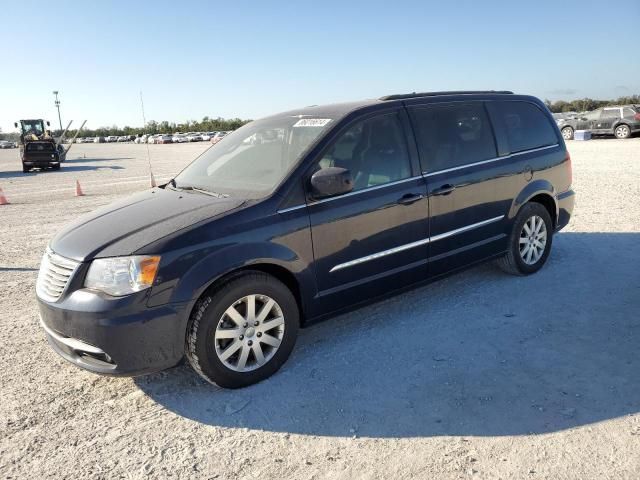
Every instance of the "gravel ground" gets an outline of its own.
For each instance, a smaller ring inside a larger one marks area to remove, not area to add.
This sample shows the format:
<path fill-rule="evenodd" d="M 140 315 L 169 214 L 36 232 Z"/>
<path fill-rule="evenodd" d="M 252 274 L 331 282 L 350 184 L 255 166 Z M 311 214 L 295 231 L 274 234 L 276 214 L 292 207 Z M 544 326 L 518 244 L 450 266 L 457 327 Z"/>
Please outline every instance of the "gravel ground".
<path fill-rule="evenodd" d="M 549 262 L 539 274 L 524 278 L 508 277 L 488 264 L 303 330 L 297 348 L 281 372 L 263 383 L 238 391 L 222 391 L 201 381 L 186 365 L 138 379 L 102 377 L 80 370 L 59 358 L 48 346 L 39 327 L 33 290 L 40 258 L 48 239 L 70 219 L 124 195 L 148 187 L 146 145 L 75 145 L 60 172 L 22 174 L 16 150 L 0 150 L 0 184 L 12 205 L 0 207 L 0 386 L 0 478 L 300 478 L 389 479 L 409 478 L 640 479 L 640 353 L 640 138 L 624 141 L 612 139 L 570 143 L 578 204 L 571 225 L 556 237 Z M 149 146 L 156 178 L 160 180 L 179 170 L 207 146 L 201 144 Z M 73 197 L 75 180 L 79 179 L 87 196 Z"/>

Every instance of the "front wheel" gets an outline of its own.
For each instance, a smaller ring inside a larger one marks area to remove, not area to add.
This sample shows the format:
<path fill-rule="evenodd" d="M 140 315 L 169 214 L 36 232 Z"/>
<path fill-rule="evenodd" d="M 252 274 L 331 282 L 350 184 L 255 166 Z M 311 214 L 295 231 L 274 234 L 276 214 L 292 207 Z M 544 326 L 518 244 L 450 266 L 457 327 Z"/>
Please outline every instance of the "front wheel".
<path fill-rule="evenodd" d="M 561 133 L 565 141 L 566 140 L 572 140 L 574 137 L 574 131 L 572 127 L 567 126 L 567 127 L 562 128 Z"/>
<path fill-rule="evenodd" d="M 545 207 L 537 202 L 524 204 L 514 221 L 513 229 L 509 237 L 508 249 L 505 255 L 498 259 L 498 266 L 507 273 L 515 275 L 528 275 L 536 272 L 543 266 L 547 259 L 552 245 L 553 225 L 549 213 Z"/>
<path fill-rule="evenodd" d="M 188 325 L 186 340 L 186 355 L 191 365 L 205 380 L 225 388 L 241 388 L 258 382 L 272 375 L 284 364 L 294 347 L 299 327 L 299 315 L 297 303 L 291 291 L 275 277 L 261 272 L 253 271 L 241 273 L 208 292 L 197 303 Z"/>
<path fill-rule="evenodd" d="M 616 127 L 614 131 L 616 138 L 621 139 L 626 139 L 630 137 L 631 135 L 631 131 L 628 125 L 624 124 L 621 124 Z"/>

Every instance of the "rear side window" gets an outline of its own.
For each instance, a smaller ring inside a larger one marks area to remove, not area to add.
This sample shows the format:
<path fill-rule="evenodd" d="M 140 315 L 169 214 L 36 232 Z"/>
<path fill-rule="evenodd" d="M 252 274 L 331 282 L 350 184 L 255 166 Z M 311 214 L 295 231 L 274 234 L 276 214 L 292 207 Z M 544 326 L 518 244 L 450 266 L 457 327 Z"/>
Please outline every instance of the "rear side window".
<path fill-rule="evenodd" d="M 619 107 L 614 109 L 604 109 L 603 113 L 603 117 L 608 118 L 620 118 L 620 111 Z"/>
<path fill-rule="evenodd" d="M 554 129 L 549 120 L 539 108 L 533 104 L 521 101 L 500 101 L 494 103 L 493 107 L 498 118 L 496 120 L 497 128 L 503 128 L 508 141 L 511 153 L 557 144 L 558 140 Z"/>
<path fill-rule="evenodd" d="M 419 151 L 423 171 L 434 172 L 465 165 L 497 157 L 497 154 L 492 129 L 482 102 L 462 104 L 436 105 L 425 107 L 416 107 L 411 109 L 411 115 Z"/>
<path fill-rule="evenodd" d="M 626 117 L 635 117 L 633 116 L 637 113 L 630 107 L 624 107 L 623 112 L 623 116 Z"/>

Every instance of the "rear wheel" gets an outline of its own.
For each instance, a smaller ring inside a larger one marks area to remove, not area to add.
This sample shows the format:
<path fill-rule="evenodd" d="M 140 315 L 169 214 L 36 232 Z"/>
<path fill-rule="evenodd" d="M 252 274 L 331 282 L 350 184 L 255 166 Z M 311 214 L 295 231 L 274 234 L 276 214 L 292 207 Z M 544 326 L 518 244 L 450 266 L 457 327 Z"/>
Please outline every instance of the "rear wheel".
<path fill-rule="evenodd" d="M 239 388 L 259 382 L 275 373 L 288 358 L 295 344 L 299 325 L 299 314 L 296 300 L 290 290 L 276 278 L 261 272 L 253 271 L 243 273 L 232 278 L 203 296 L 196 305 L 188 326 L 186 340 L 186 355 L 193 368 L 206 380 L 225 388 Z"/>
<path fill-rule="evenodd" d="M 54 170 L 60 170 L 60 164 L 56 164 L 58 165 L 53 165 L 52 168 Z"/>
<path fill-rule="evenodd" d="M 539 203 L 531 202 L 523 206 L 514 221 L 514 226 L 509 238 L 508 252 L 502 257 L 498 259 L 498 264 L 504 272 L 515 275 L 528 275 L 536 272 L 543 266 L 547 259 L 552 245 L 553 225 L 549 213 L 545 207 Z"/>
<path fill-rule="evenodd" d="M 563 128 L 562 127 L 561 133 L 565 141 L 566 140 L 572 140 L 574 137 L 574 131 L 572 127 L 568 126 Z"/>
<path fill-rule="evenodd" d="M 631 135 L 631 131 L 628 125 L 624 124 L 621 124 L 616 127 L 614 131 L 616 138 L 621 139 L 626 139 L 630 137 Z"/>

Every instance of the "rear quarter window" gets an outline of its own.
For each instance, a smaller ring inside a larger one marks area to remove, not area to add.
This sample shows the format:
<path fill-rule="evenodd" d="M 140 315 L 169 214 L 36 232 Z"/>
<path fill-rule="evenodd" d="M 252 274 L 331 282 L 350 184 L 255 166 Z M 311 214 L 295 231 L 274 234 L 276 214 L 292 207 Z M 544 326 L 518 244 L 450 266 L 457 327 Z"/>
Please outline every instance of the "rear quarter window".
<path fill-rule="evenodd" d="M 511 153 L 523 151 L 558 144 L 558 139 L 555 130 L 550 121 L 540 108 L 531 103 L 523 101 L 501 101 L 493 103 L 493 113 L 497 118 L 495 119 L 496 127 L 503 130 Z"/>

